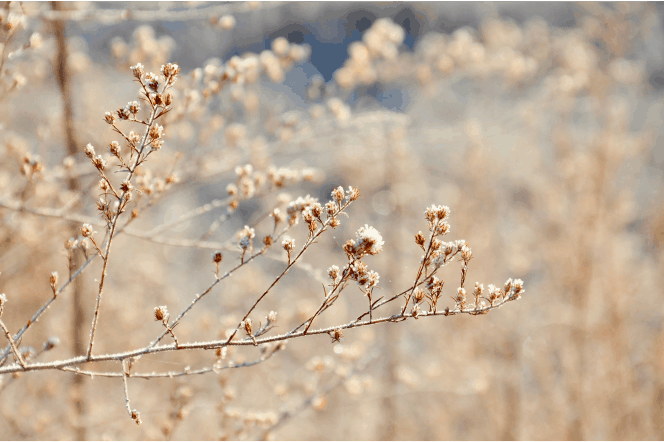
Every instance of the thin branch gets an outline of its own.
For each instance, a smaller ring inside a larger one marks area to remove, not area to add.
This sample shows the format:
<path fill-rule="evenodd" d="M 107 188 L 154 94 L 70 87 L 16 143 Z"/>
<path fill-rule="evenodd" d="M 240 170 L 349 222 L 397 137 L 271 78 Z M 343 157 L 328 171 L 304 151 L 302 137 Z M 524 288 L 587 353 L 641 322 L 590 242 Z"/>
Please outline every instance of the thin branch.
<path fill-rule="evenodd" d="M 121 353 L 117 353 L 88 357 L 84 355 L 64 360 L 44 363 L 27 364 L 24 370 L 19 364 L 14 364 L 4 367 L 0 367 L 0 374 L 24 371 L 53 370 L 80 364 L 86 362 L 118 361 L 123 359 L 151 354 L 166 352 L 202 349 L 206 350 L 234 346 L 252 346 L 275 342 L 281 342 L 310 335 L 328 335 L 338 329 L 343 330 L 375 325 L 390 322 L 401 322 L 415 317 L 409 313 L 403 314 L 399 313 L 388 317 L 377 318 L 372 321 L 354 322 L 315 330 L 306 333 L 300 332 L 271 336 L 253 340 L 249 338 L 229 342 L 227 339 L 204 342 L 181 343 L 177 348 L 174 344 L 142 348 Z M 451 316 L 460 314 L 477 315 L 485 314 L 491 310 L 499 308 L 506 303 L 518 299 L 518 296 L 506 297 L 492 305 L 487 305 L 479 309 L 473 308 L 463 309 L 457 308 L 442 312 L 422 312 L 417 316 L 419 319 L 437 316 Z"/>
<path fill-rule="evenodd" d="M 127 372 L 126 361 L 124 358 L 121 362 L 122 368 L 122 376 L 124 389 L 125 399 L 125 405 L 130 417 L 139 425 L 141 424 L 140 414 L 137 410 L 132 410 L 130 406 L 130 402 L 128 390 L 127 376 Z"/>
<path fill-rule="evenodd" d="M 25 370 L 26 367 L 26 363 L 23 359 L 12 337 L 10 332 L 7 328 L 2 320 L 0 320 L 0 325 L 6 337 L 9 342 L 11 349 L 19 363 Z"/>
<path fill-rule="evenodd" d="M 194 370 L 187 367 L 181 371 L 158 372 L 142 373 L 98 372 L 83 370 L 79 368 L 66 367 L 60 368 L 60 370 L 69 372 L 80 375 L 87 376 L 92 378 L 97 377 L 107 377 L 114 378 L 126 376 L 128 378 L 150 379 L 161 378 L 171 378 L 195 375 L 199 375 L 206 374 L 213 371 L 218 372 L 222 370 L 230 369 L 243 368 L 257 365 L 271 358 L 277 352 L 271 352 L 266 355 L 253 361 L 236 364 L 231 361 L 226 365 L 214 367 L 206 367 Z"/>

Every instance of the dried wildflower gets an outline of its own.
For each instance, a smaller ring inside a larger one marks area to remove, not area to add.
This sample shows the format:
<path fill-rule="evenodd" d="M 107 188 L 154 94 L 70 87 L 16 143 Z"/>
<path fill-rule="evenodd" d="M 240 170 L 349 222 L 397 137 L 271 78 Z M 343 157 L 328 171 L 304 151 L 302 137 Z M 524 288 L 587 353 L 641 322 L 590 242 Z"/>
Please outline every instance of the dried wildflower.
<path fill-rule="evenodd" d="M 358 199 L 360 195 L 359 189 L 349 186 L 346 197 L 347 196 L 349 200 L 350 201 L 354 201 Z"/>
<path fill-rule="evenodd" d="M 342 329 L 338 328 L 332 332 L 332 342 L 340 342 L 342 338 L 343 334 L 343 333 Z"/>
<path fill-rule="evenodd" d="M 91 159 L 93 164 L 99 171 L 103 171 L 107 163 L 106 162 L 101 155 L 98 155 Z"/>
<path fill-rule="evenodd" d="M 86 146 L 84 151 L 86 156 L 91 159 L 94 158 L 95 154 L 95 151 L 93 146 L 89 143 Z"/>
<path fill-rule="evenodd" d="M 273 311 L 269 311 L 271 312 L 267 315 L 267 319 L 268 323 L 272 323 L 276 321 L 277 317 L 277 312 Z"/>
<path fill-rule="evenodd" d="M 328 269 L 328 274 L 330 278 L 335 284 L 338 282 L 338 278 L 340 278 L 340 270 L 338 266 L 334 265 Z"/>
<path fill-rule="evenodd" d="M 263 244 L 267 247 L 268 247 L 272 245 L 274 240 L 273 240 L 272 236 L 268 235 L 263 238 Z"/>
<path fill-rule="evenodd" d="M 137 63 L 135 66 L 131 66 L 130 69 L 131 69 L 133 74 L 136 78 L 140 80 L 145 72 L 144 67 L 141 63 Z"/>
<path fill-rule="evenodd" d="M 228 194 L 228 195 L 233 196 L 238 194 L 238 189 L 236 185 L 231 183 L 227 185 L 226 190 Z"/>
<path fill-rule="evenodd" d="M 213 262 L 217 264 L 221 263 L 223 256 L 221 252 L 219 251 L 218 251 L 213 254 Z"/>
<path fill-rule="evenodd" d="M 332 191 L 331 195 L 334 201 L 335 201 L 339 203 L 344 200 L 345 195 L 343 187 L 340 186 L 338 187 Z"/>
<path fill-rule="evenodd" d="M 284 216 L 282 212 L 277 208 L 276 207 L 270 215 L 271 216 L 274 218 L 275 226 L 284 220 Z"/>
<path fill-rule="evenodd" d="M 377 286 L 379 279 L 379 274 L 373 270 L 368 272 L 367 277 L 367 282 L 365 283 L 365 287 L 367 290 Z"/>
<path fill-rule="evenodd" d="M 58 280 L 58 275 L 57 271 L 55 271 L 51 273 L 50 278 L 50 284 L 51 288 L 55 291 Z"/>
<path fill-rule="evenodd" d="M 252 335 L 252 320 L 249 318 L 248 318 L 244 321 L 243 322 L 243 327 L 246 332 L 248 335 Z"/>
<path fill-rule="evenodd" d="M 135 116 L 138 112 L 140 109 L 140 105 L 137 101 L 133 101 L 128 103 L 127 107 L 130 113 L 134 115 Z"/>
<path fill-rule="evenodd" d="M 420 230 L 415 236 L 415 240 L 416 244 L 417 244 L 424 249 L 424 245 L 426 241 L 426 240 L 422 232 Z"/>
<path fill-rule="evenodd" d="M 121 148 L 120 144 L 116 141 L 112 141 L 109 145 L 109 150 L 111 154 L 117 157 L 119 157 L 121 152 Z"/>
<path fill-rule="evenodd" d="M 283 241 L 282 242 L 283 249 L 290 253 L 294 248 L 294 239 L 293 239 L 289 237 L 285 237 Z"/>
<path fill-rule="evenodd" d="M 160 139 L 163 135 L 163 126 L 162 126 L 158 124 L 155 124 L 150 127 L 149 135 L 152 140 Z"/>
<path fill-rule="evenodd" d="M 419 288 L 418 288 L 414 291 L 413 296 L 413 300 L 414 298 L 415 303 L 419 303 L 423 301 L 425 295 L 423 291 Z"/>
<path fill-rule="evenodd" d="M 131 411 L 131 418 L 138 424 L 136 425 L 140 425 L 142 422 L 140 418 L 140 412 L 139 412 L 135 409 Z"/>
<path fill-rule="evenodd" d="M 113 124 L 116 118 L 111 112 L 105 112 L 105 118 L 104 116 L 105 121 L 109 124 Z"/>
<path fill-rule="evenodd" d="M 472 258 L 472 252 L 470 248 L 466 245 L 464 245 L 461 249 L 461 256 L 464 261 L 467 262 Z"/>
<path fill-rule="evenodd" d="M 255 230 L 246 225 L 239 235 L 239 243 L 240 247 L 244 250 L 249 249 L 252 244 L 252 240 L 255 236 Z"/>
<path fill-rule="evenodd" d="M 81 235 L 84 237 L 89 237 L 93 235 L 93 227 L 89 224 L 85 223 L 81 228 Z"/>
<path fill-rule="evenodd" d="M 161 67 L 161 71 L 162 75 L 166 78 L 169 84 L 174 83 L 177 78 L 177 76 L 180 72 L 180 68 L 177 64 L 173 63 L 168 63 Z"/>
<path fill-rule="evenodd" d="M 169 315 L 167 308 L 167 306 L 159 306 L 154 308 L 154 314 L 155 320 L 163 322 L 168 321 Z"/>
<path fill-rule="evenodd" d="M 351 248 L 351 255 L 358 259 L 367 254 L 372 255 L 378 254 L 382 249 L 384 242 L 381 235 L 375 228 L 366 225 L 360 228 L 356 233 L 357 241 L 353 241 Z"/>

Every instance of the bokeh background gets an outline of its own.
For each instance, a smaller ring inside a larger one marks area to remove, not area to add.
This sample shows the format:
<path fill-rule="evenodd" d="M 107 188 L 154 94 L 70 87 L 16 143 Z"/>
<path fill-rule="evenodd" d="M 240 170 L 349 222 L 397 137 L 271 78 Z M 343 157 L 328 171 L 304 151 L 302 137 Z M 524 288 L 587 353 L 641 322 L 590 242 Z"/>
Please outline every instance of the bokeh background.
<path fill-rule="evenodd" d="M 422 211 L 433 203 L 451 207 L 451 239 L 466 239 L 474 253 L 467 281 L 501 285 L 510 277 L 525 280 L 525 297 L 485 316 L 438 317 L 347 331 L 339 344 L 322 335 L 289 342 L 286 350 L 257 366 L 177 379 L 129 381 L 133 407 L 139 409 L 144 423 L 137 427 L 127 415 L 119 379 L 92 379 L 61 372 L 39 372 L 3 377 L 0 387 L 0 439 L 506 439 L 664 439 L 664 232 L 662 123 L 664 79 L 662 11 L 659 3 L 372 3 L 356 2 L 248 3 L 2 2 L 0 118 L 0 291 L 10 299 L 1 319 L 15 331 L 50 297 L 49 273 L 68 274 L 65 240 L 77 235 L 82 219 L 96 219 L 97 177 L 82 152 L 88 142 L 101 151 L 115 137 L 102 116 L 138 97 L 129 66 L 141 62 L 151 71 L 171 60 L 182 66 L 172 113 L 165 118 L 166 143 L 143 171 L 141 203 L 149 202 L 132 227 L 144 233 L 199 206 L 227 197 L 227 185 L 236 181 L 235 167 L 251 164 L 257 173 L 288 167 L 287 185 L 240 200 L 237 210 L 226 220 L 227 203 L 165 231 L 166 239 L 206 240 L 226 246 L 222 267 L 237 261 L 236 233 L 246 224 L 255 225 L 259 237 L 272 231 L 264 216 L 277 205 L 308 194 L 326 201 L 335 186 L 358 186 L 362 194 L 338 229 L 325 235 L 275 289 L 256 314 L 278 311 L 280 333 L 306 318 L 319 306 L 327 267 L 345 263 L 340 246 L 365 224 L 375 226 L 385 239 L 384 252 L 366 260 L 380 275 L 381 295 L 389 296 L 412 284 L 421 254 L 412 235 L 427 228 Z M 125 234 L 116 240 L 96 351 L 111 352 L 144 346 L 161 331 L 150 315 L 157 304 L 177 313 L 212 282 L 211 246 L 180 247 Z M 281 250 L 242 269 L 203 300 L 178 329 L 181 342 L 221 338 L 284 267 Z M 64 292 L 20 343 L 39 350 L 50 335 L 62 342 L 38 360 L 53 360 L 79 354 L 86 344 L 101 265 L 96 261 Z M 209 351 L 141 358 L 143 371 L 194 368 L 215 362 Z M 320 327 L 349 322 L 365 309 L 366 300 L 356 287 L 349 287 L 337 304 L 320 319 Z M 459 266 L 443 268 L 446 296 L 458 287 Z M 235 362 L 256 359 L 257 349 L 230 352 Z M 302 224 L 291 234 L 300 246 L 307 236 Z M 177 173 L 180 182 L 166 185 L 170 173 Z M 73 255 L 78 265 L 85 259 L 79 249 Z"/>

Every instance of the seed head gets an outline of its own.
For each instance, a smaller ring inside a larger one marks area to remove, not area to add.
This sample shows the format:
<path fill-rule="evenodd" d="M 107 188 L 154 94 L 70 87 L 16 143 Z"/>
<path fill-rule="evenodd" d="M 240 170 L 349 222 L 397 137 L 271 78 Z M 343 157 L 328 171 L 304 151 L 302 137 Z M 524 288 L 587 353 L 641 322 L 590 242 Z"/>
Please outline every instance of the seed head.
<path fill-rule="evenodd" d="M 218 251 L 213 254 L 213 262 L 215 262 L 217 264 L 221 263 L 223 256 L 221 252 L 219 251 Z"/>
<path fill-rule="evenodd" d="M 81 227 L 81 235 L 84 237 L 89 237 L 94 233 L 91 225 L 86 223 Z"/>
<path fill-rule="evenodd" d="M 50 280 L 50 286 L 54 291 L 58 280 L 58 275 L 57 271 L 55 271 L 51 273 Z"/>
<path fill-rule="evenodd" d="M 247 318 L 243 323 L 243 327 L 247 334 L 250 335 L 252 334 L 252 320 L 249 318 Z"/>
<path fill-rule="evenodd" d="M 167 321 L 169 316 L 168 309 L 167 311 L 167 306 L 159 306 L 154 308 L 154 314 L 155 320 L 164 322 L 165 320 Z"/>
<path fill-rule="evenodd" d="M 282 241 L 282 245 L 285 251 L 290 252 L 294 249 L 294 239 L 287 237 Z"/>

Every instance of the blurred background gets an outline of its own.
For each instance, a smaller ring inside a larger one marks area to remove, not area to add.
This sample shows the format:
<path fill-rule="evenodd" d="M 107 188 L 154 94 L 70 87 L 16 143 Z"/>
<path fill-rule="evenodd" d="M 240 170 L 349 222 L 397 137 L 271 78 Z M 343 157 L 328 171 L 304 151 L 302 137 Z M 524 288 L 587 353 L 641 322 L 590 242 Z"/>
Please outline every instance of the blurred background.
<path fill-rule="evenodd" d="M 16 331 L 50 298 L 49 275 L 53 270 L 66 280 L 70 258 L 77 268 L 89 252 L 64 248 L 86 219 L 104 231 L 94 207 L 98 177 L 82 152 L 88 142 L 102 152 L 116 136 L 104 121 L 104 114 L 139 98 L 129 67 L 139 62 L 155 72 L 166 62 L 177 62 L 183 70 L 174 90 L 174 110 L 164 117 L 165 144 L 140 173 L 139 214 L 131 232 L 116 239 L 96 344 L 99 354 L 143 347 L 163 330 L 151 317 L 155 305 L 166 305 L 176 315 L 213 281 L 212 249 L 224 247 L 223 272 L 238 262 L 237 233 L 245 225 L 256 226 L 257 239 L 271 232 L 269 211 L 307 193 L 325 202 L 335 186 L 358 186 L 363 196 L 350 207 L 340 227 L 324 235 L 257 310 L 256 320 L 273 310 L 278 313 L 277 333 L 288 331 L 318 309 L 328 266 L 345 264 L 341 245 L 366 223 L 376 228 L 385 240 L 384 252 L 365 261 L 380 274 L 381 296 L 391 296 L 412 284 L 421 255 L 413 235 L 427 227 L 422 212 L 433 203 L 451 207 L 449 239 L 465 239 L 474 251 L 467 282 L 502 285 L 509 277 L 525 280 L 524 298 L 484 316 L 436 317 L 346 331 L 340 344 L 323 335 L 295 340 L 273 358 L 253 367 L 172 379 L 130 379 L 131 405 L 139 410 L 144 424 L 138 427 L 127 417 L 121 381 L 53 371 L 4 376 L 0 382 L 0 439 L 465 439 L 664 439 L 664 231 L 662 122 L 664 81 L 662 10 L 660 3 L 471 3 L 272 2 L 268 3 L 2 2 L 0 20 L 0 289 L 9 299 L 1 320 Z M 203 299 L 178 328 L 180 342 L 222 338 L 283 269 L 284 253 L 278 248 L 239 271 Z M 35 360 L 56 360 L 85 352 L 101 265 L 94 261 L 26 334 L 20 345 L 36 354 L 51 335 L 61 343 Z M 213 364 L 211 352 L 179 352 L 142 357 L 140 371 L 168 371 Z M 366 309 L 366 297 L 354 286 L 316 322 L 320 327 L 350 322 Z M 442 268 L 446 299 L 459 285 L 458 263 Z M 199 207 L 201 213 L 148 238 L 147 232 Z M 240 349 L 227 356 L 237 363 L 257 358 L 257 349 Z M 227 185 L 235 183 L 245 190 L 236 197 L 237 210 L 229 210 Z M 251 163 L 254 191 L 234 170 Z M 289 232 L 299 247 L 307 240 L 305 225 Z M 117 372 L 117 363 L 85 367 Z M 395 313 L 400 305 L 382 307 L 384 316 Z"/>

